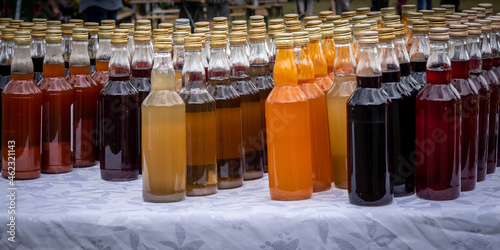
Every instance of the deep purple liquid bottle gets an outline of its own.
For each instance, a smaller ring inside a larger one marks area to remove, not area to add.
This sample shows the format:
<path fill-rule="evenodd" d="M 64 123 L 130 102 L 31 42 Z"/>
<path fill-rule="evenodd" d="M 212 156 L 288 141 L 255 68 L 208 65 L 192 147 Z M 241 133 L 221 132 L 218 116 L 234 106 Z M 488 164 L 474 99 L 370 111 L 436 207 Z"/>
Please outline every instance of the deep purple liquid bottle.
<path fill-rule="evenodd" d="M 389 122 L 391 122 L 390 111 L 391 100 L 381 88 L 382 76 L 361 76 L 357 76 L 358 87 L 351 96 L 347 103 L 347 112 L 348 154 L 348 191 L 349 201 L 353 204 L 366 206 L 375 205 L 383 205 L 392 202 L 393 196 L 390 183 L 390 176 L 387 158 L 387 151 L 388 143 L 387 139 Z"/>
<path fill-rule="evenodd" d="M 139 124 L 138 93 L 130 82 L 130 76 L 126 74 L 124 75 L 110 75 L 108 82 L 101 92 L 100 101 L 100 141 L 101 139 L 100 162 L 101 176 L 104 180 L 113 181 L 125 181 L 137 179 L 140 165 L 138 128 Z"/>
<path fill-rule="evenodd" d="M 498 138 L 499 116 L 500 88 L 500 83 L 498 79 L 491 69 L 492 69 L 492 58 L 482 58 L 482 70 L 481 74 L 489 85 L 491 94 L 490 99 L 489 126 L 488 148 L 487 165 L 487 174 L 494 173 L 496 168 L 497 162 L 497 150 Z"/>
<path fill-rule="evenodd" d="M 478 147 L 479 101 L 479 94 L 476 89 L 469 80 L 469 60 L 451 60 L 452 70 L 452 79 L 451 83 L 460 94 L 462 102 L 461 151 L 460 159 L 461 167 L 461 191 L 469 191 L 475 188 L 477 177 L 477 167 L 478 163 L 477 159 Z"/>
<path fill-rule="evenodd" d="M 43 65 L 44 57 L 32 57 L 33 64 L 34 68 L 34 82 L 38 84 L 43 77 Z"/>
<path fill-rule="evenodd" d="M 418 61 L 411 61 L 410 64 L 411 71 L 411 75 L 418 83 L 421 86 L 425 85 L 427 81 L 426 77 L 426 67 L 427 61 L 425 60 L 420 60 Z"/>
<path fill-rule="evenodd" d="M 141 117 L 140 106 L 141 108 L 142 103 L 147 96 L 151 90 L 151 68 L 132 68 L 132 73 L 131 84 L 137 89 L 139 98 L 139 117 Z M 142 141 L 141 137 L 142 131 L 141 127 L 141 123 L 139 121 L 138 137 L 140 142 Z M 141 153 L 142 155 L 141 143 L 138 144 L 139 149 L 140 159 L 142 159 Z M 142 166 L 139 169 L 139 174 L 142 174 Z M 141 63 L 137 63 L 136 65 L 140 66 Z"/>

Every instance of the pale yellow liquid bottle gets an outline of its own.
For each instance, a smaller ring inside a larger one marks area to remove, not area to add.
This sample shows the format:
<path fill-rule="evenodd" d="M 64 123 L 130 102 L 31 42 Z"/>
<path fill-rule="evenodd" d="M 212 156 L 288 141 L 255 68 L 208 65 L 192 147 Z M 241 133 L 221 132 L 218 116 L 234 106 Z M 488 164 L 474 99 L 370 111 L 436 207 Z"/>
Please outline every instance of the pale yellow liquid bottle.
<path fill-rule="evenodd" d="M 335 80 L 334 84 L 327 95 L 328 117 L 329 121 L 330 141 L 333 170 L 333 181 L 336 187 L 346 189 L 347 187 L 347 125 L 346 104 L 348 99 L 356 88 L 356 77 L 355 72 L 356 66 L 356 62 L 354 58 L 350 41 L 351 37 L 350 29 L 346 28 L 334 29 L 335 49 L 336 54 L 334 64 Z"/>
<path fill-rule="evenodd" d="M 186 123 L 185 106 L 184 102 L 176 91 L 175 74 L 172 64 L 171 55 L 171 42 L 159 40 L 155 45 L 155 55 L 151 78 L 151 91 L 142 104 L 142 155 L 143 177 L 143 197 L 145 201 L 154 202 L 172 202 L 181 200 L 185 198 L 186 194 L 185 188 L 186 184 Z"/>

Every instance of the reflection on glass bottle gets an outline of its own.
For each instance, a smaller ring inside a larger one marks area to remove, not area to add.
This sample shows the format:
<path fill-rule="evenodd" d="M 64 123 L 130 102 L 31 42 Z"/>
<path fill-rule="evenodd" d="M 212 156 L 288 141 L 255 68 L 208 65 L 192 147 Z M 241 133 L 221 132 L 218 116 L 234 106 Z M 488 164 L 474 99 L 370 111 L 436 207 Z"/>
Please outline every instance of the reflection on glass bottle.
<path fill-rule="evenodd" d="M 333 85 L 333 81 L 331 79 L 328 75 L 327 61 L 320 42 L 321 38 L 320 28 L 308 28 L 307 30 L 310 35 L 310 45 L 309 43 L 311 59 L 314 65 L 315 77 L 315 83 L 324 93 L 326 95 Z"/>
<path fill-rule="evenodd" d="M 98 51 L 99 46 L 98 35 L 98 28 L 99 24 L 95 22 L 85 22 L 85 28 L 87 28 L 89 33 L 88 44 L 89 44 L 88 49 L 88 51 L 90 59 L 90 74 L 93 75 L 96 69 L 96 58 Z"/>
<path fill-rule="evenodd" d="M 72 35 L 73 29 L 77 26 L 74 24 L 63 24 L 61 25 L 62 33 L 62 51 L 63 57 L 65 61 L 65 76 L 67 77 L 69 74 L 69 62 L 72 51 L 72 42 L 73 40 Z M 89 68 L 89 72 L 90 74 L 90 70 Z"/>
<path fill-rule="evenodd" d="M 2 29 L 1 38 L 2 40 L 0 44 L 0 98 L 1 100 L 1 94 L 7 84 L 11 79 L 11 65 L 14 45 L 14 41 L 13 41 L 15 29 L 4 28 Z M 2 122 L 2 104 L 0 99 L 0 126 L 1 128 Z M 1 133 L 0 134 L 0 142 L 1 140 Z"/>
<path fill-rule="evenodd" d="M 183 76 L 182 78 L 183 67 L 185 63 L 184 39 L 184 38 L 190 34 L 188 32 L 178 31 L 177 31 L 173 33 L 173 66 L 175 71 L 176 81 L 176 91 L 179 93 L 184 86 L 183 85 Z"/>
<path fill-rule="evenodd" d="M 427 21 L 414 21 L 412 24 L 412 29 L 413 39 L 412 46 L 410 52 L 410 60 L 411 76 L 422 86 L 426 84 L 426 68 L 427 60 L 429 56 L 429 45 L 428 36 L 429 30 L 428 26 L 429 22 Z"/>
<path fill-rule="evenodd" d="M 43 70 L 44 58 L 46 51 L 46 43 L 45 39 L 46 27 L 33 27 L 31 33 L 31 45 L 30 47 L 31 51 L 31 55 L 34 67 L 34 79 L 37 84 L 39 83 L 43 76 Z"/>

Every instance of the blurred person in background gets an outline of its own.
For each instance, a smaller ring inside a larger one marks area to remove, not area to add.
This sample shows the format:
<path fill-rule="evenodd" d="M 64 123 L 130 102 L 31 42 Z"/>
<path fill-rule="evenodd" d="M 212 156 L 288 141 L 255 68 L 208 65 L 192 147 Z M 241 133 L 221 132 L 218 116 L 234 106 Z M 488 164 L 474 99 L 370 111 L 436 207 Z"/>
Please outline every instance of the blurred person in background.
<path fill-rule="evenodd" d="M 459 10 L 460 0 L 441 0 L 440 3 L 441 5 L 446 4 L 451 4 L 455 5 L 455 12 L 459 12 Z"/>
<path fill-rule="evenodd" d="M 203 0 L 182 0 L 181 3 L 180 9 L 179 18 L 188 18 L 193 29 L 195 22 L 202 21 L 204 20 L 203 5 L 205 1 Z M 228 14 L 228 21 L 230 20 Z M 208 6 L 207 8 L 207 13 L 208 11 Z"/>
<path fill-rule="evenodd" d="M 100 23 L 101 20 L 111 19 L 116 21 L 117 11 L 122 9 L 124 7 L 122 1 L 123 0 L 81 0 L 78 12 L 81 13 L 85 13 L 86 21 L 89 22 L 96 22 Z"/>
<path fill-rule="evenodd" d="M 315 0 L 297 0 L 297 4 L 299 12 L 299 19 L 301 19 L 305 16 L 311 16 L 313 15 L 314 1 Z"/>
<path fill-rule="evenodd" d="M 417 3 L 417 9 L 420 10 L 431 10 L 432 8 L 432 0 L 418 0 Z"/>
<path fill-rule="evenodd" d="M 231 19 L 230 15 L 229 0 L 206 0 L 207 10 L 207 16 L 208 20 L 212 26 L 212 21 L 214 17 L 227 17 L 229 23 Z"/>
<path fill-rule="evenodd" d="M 349 4 L 350 0 L 331 0 L 330 3 L 330 8 L 334 13 L 334 15 L 341 15 L 342 12 L 349 11 Z"/>
<path fill-rule="evenodd" d="M 372 0 L 372 4 L 371 11 L 380 11 L 381 8 L 388 7 L 389 0 Z"/>

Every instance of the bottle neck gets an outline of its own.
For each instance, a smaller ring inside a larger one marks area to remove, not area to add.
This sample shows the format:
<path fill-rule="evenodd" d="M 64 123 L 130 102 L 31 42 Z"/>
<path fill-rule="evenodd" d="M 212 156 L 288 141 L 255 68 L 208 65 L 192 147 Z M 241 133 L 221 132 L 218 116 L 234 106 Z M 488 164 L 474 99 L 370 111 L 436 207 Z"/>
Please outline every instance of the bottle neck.
<path fill-rule="evenodd" d="M 471 73 L 478 73 L 482 71 L 482 56 L 480 48 L 480 36 L 469 36 L 467 39 L 467 50 L 470 60 L 469 62 L 470 68 Z"/>
<path fill-rule="evenodd" d="M 30 48 L 30 44 L 28 43 L 17 43 L 19 44 L 15 44 L 11 67 L 11 72 L 13 75 L 16 74 L 20 75 L 25 74 L 33 74 L 33 65 L 31 57 Z"/>
<path fill-rule="evenodd" d="M 62 38 L 62 51 L 63 57 L 65 61 L 69 61 L 72 52 L 72 48 L 73 40 L 71 35 L 63 35 Z"/>
<path fill-rule="evenodd" d="M 132 60 L 132 68 L 135 69 L 151 69 L 153 66 L 153 58 L 151 58 L 151 54 L 149 53 L 150 45 L 149 43 L 137 42 L 135 44 L 134 54 Z"/>
<path fill-rule="evenodd" d="M 3 65 L 10 65 L 12 61 L 13 52 L 14 48 L 14 44 L 13 40 L 2 40 L 2 44 L 0 52 L 0 64 Z"/>
<path fill-rule="evenodd" d="M 449 84 L 451 81 L 451 62 L 449 57 L 448 46 L 448 42 L 438 41 L 432 41 L 430 44 L 430 55 L 427 64 L 427 82 L 431 84 Z"/>
<path fill-rule="evenodd" d="M 380 60 L 378 54 L 378 49 L 376 44 L 359 44 L 359 58 L 358 65 L 356 69 L 358 88 L 380 88 L 382 79 L 382 72 Z"/>
<path fill-rule="evenodd" d="M 59 42 L 48 42 L 46 48 L 46 53 L 44 59 L 44 64 L 63 64 L 64 60 L 62 56 L 61 47 L 61 43 Z"/>
<path fill-rule="evenodd" d="M 88 45 L 88 49 L 89 57 L 92 58 L 96 58 L 96 56 L 98 52 L 98 48 L 99 44 L 98 39 L 98 34 L 96 33 L 90 33 L 89 36 Z"/>
<path fill-rule="evenodd" d="M 234 44 L 236 45 L 231 45 L 231 52 L 230 59 L 229 63 L 231 68 L 231 77 L 241 78 L 248 77 L 249 67 L 249 61 L 246 52 L 245 44 Z"/>
<path fill-rule="evenodd" d="M 398 58 L 396 54 L 394 43 L 393 41 L 388 41 L 384 42 L 380 42 L 378 45 L 378 52 L 381 65 L 381 68 L 383 72 L 392 71 L 399 71 L 399 63 Z"/>
<path fill-rule="evenodd" d="M 261 40 L 259 41 L 250 41 L 250 56 L 249 60 L 251 65 L 268 65 L 269 63 L 269 59 L 266 48 L 265 44 L 265 40 Z"/>
<path fill-rule="evenodd" d="M 406 44 L 404 38 L 405 37 L 396 37 L 395 41 L 394 42 L 394 46 L 397 58 L 398 58 L 399 64 L 405 63 L 409 63 L 409 56 L 406 48 Z"/>
<path fill-rule="evenodd" d="M 356 70 L 356 62 L 353 55 L 352 46 L 350 41 L 336 41 L 335 44 L 335 53 L 334 68 L 335 76 L 351 75 L 355 74 Z"/>
<path fill-rule="evenodd" d="M 410 52 L 410 61 L 425 61 L 428 59 L 429 55 L 429 45 L 428 34 L 416 33 L 417 34 L 413 34 L 412 46 Z"/>
<path fill-rule="evenodd" d="M 111 57 L 109 63 L 109 69 L 108 69 L 110 80 L 117 79 L 124 81 L 125 80 L 129 80 L 130 78 L 131 71 L 128 56 L 128 51 L 126 45 L 119 45 L 113 44 L 112 47 Z"/>
<path fill-rule="evenodd" d="M 270 37 L 269 50 L 269 62 L 270 62 L 274 63 L 276 59 L 276 50 L 275 41 L 275 37 L 273 36 L 274 37 Z"/>
<path fill-rule="evenodd" d="M 73 40 L 72 43 L 71 56 L 70 54 L 69 63 L 70 67 L 78 67 L 89 66 L 90 64 L 90 59 L 88 53 L 88 40 Z"/>
<path fill-rule="evenodd" d="M 310 83 L 314 83 L 315 75 L 315 71 L 313 63 L 310 56 L 310 51 L 308 43 L 303 45 L 297 45 L 293 47 L 300 50 L 297 67 L 298 69 L 298 83 L 301 84 Z"/>
<path fill-rule="evenodd" d="M 107 72 L 109 67 L 109 63 L 111 56 L 111 39 L 107 37 L 101 37 L 99 40 L 99 50 L 97 51 L 96 58 L 96 71 L 103 72 Z"/>
<path fill-rule="evenodd" d="M 490 34 L 490 44 L 492 52 L 492 57 L 495 58 L 499 57 L 500 56 L 499 51 L 500 48 L 499 47 L 500 45 L 499 44 L 498 37 L 500 33 L 500 31 L 497 31 L 493 30 Z"/>
<path fill-rule="evenodd" d="M 490 70 L 492 66 L 491 60 L 492 58 L 492 51 L 489 39 L 489 32 L 483 32 L 480 39 L 481 40 L 480 44 L 480 48 L 482 57 L 482 66 L 483 70 Z"/>
<path fill-rule="evenodd" d="M 322 50 L 320 40 L 310 40 L 309 46 L 310 50 L 310 55 L 314 63 L 314 70 L 316 77 L 320 76 L 324 76 L 328 74 L 328 70 L 327 65 L 326 58 Z"/>
<path fill-rule="evenodd" d="M 228 79 L 230 74 L 230 69 L 228 60 L 227 56 L 226 47 L 211 47 L 211 59 L 208 68 L 208 79 L 212 79 L 215 78 L 220 80 L 221 79 Z"/>
<path fill-rule="evenodd" d="M 277 53 L 276 60 L 274 68 L 274 82 L 275 86 L 297 86 L 298 82 L 298 73 L 294 58 L 295 57 L 294 52 L 292 46 L 287 47 L 281 47 L 277 48 Z"/>
<path fill-rule="evenodd" d="M 185 53 L 185 62 L 184 66 L 182 70 L 182 77 L 183 89 L 190 91 L 194 89 L 200 89 L 202 90 L 206 89 L 205 76 L 205 70 L 201 62 L 200 58 L 201 54 L 201 50 L 193 50 L 189 49 L 184 51 Z"/>
<path fill-rule="evenodd" d="M 450 44 L 449 50 L 449 54 L 450 60 L 455 61 L 468 61 L 469 59 L 469 55 L 466 48 L 466 38 L 451 38 L 450 41 L 449 46 Z"/>
<path fill-rule="evenodd" d="M 165 90 L 176 91 L 175 77 L 175 73 L 173 68 L 171 51 L 159 50 L 161 51 L 155 51 L 155 54 L 153 66 L 151 78 L 151 90 Z"/>
<path fill-rule="evenodd" d="M 32 38 L 31 41 L 31 47 L 30 45 L 31 52 L 31 56 L 34 57 L 44 57 L 46 53 L 46 45 L 45 38 Z"/>
<path fill-rule="evenodd" d="M 178 69 L 182 70 L 184 63 L 185 55 L 184 44 L 180 43 L 176 43 L 174 44 L 173 45 L 173 61 L 174 69 L 178 70 Z"/>

